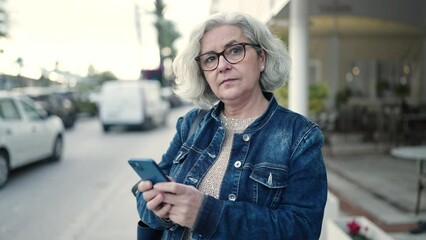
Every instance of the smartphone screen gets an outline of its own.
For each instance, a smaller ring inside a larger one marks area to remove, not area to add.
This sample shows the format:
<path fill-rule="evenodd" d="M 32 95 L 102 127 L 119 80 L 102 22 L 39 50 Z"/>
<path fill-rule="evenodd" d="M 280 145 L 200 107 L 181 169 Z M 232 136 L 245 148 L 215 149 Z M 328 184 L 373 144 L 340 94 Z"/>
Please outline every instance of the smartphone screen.
<path fill-rule="evenodd" d="M 130 165 L 140 177 L 143 180 L 148 181 L 148 180 L 155 184 L 159 182 L 165 182 L 170 181 L 157 164 L 153 159 L 145 158 L 141 158 L 139 159 L 129 159 L 128 162 Z"/>

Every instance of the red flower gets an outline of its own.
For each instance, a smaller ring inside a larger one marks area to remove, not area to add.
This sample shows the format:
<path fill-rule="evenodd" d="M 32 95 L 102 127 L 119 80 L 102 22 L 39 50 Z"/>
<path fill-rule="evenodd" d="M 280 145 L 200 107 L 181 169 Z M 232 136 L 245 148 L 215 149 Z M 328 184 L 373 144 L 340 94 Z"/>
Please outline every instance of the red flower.
<path fill-rule="evenodd" d="M 360 232 L 361 227 L 357 221 L 353 220 L 349 222 L 348 221 L 347 226 L 348 230 L 351 235 L 358 235 Z"/>
<path fill-rule="evenodd" d="M 346 224 L 347 228 L 349 234 L 353 240 L 371 240 L 370 238 L 365 235 L 364 234 L 369 231 L 367 226 L 361 227 L 361 225 L 355 220 L 351 220 Z"/>

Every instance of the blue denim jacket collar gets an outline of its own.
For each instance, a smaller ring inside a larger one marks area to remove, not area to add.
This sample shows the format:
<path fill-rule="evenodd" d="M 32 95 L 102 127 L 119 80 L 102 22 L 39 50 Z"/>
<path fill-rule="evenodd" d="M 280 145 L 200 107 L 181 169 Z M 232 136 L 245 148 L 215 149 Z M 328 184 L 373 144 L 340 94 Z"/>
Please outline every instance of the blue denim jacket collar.
<path fill-rule="evenodd" d="M 254 131 L 259 130 L 272 115 L 278 106 L 278 104 L 272 93 L 268 92 L 263 92 L 264 96 L 268 99 L 269 103 L 267 108 L 263 114 L 244 131 L 246 132 L 250 132 Z M 214 106 L 212 112 L 211 110 L 211 115 L 222 127 L 222 123 L 220 119 L 220 115 L 223 110 L 224 106 L 223 102 L 220 102 Z"/>

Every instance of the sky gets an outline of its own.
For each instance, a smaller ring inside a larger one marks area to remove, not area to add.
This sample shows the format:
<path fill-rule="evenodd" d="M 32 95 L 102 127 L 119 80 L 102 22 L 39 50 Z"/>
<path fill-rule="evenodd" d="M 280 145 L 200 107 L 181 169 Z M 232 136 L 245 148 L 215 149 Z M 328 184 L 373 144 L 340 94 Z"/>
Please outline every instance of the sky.
<path fill-rule="evenodd" d="M 53 70 L 56 66 L 60 70 L 86 76 L 88 68 L 91 64 L 98 72 L 111 71 L 120 79 L 138 79 L 141 69 L 153 69 L 157 67 L 159 62 L 156 31 L 152 25 L 155 18 L 147 12 L 154 9 L 154 0 L 39 0 L 35 1 L 27 0 L 6 0 L 6 9 L 9 15 L 9 38 L 0 40 L 0 48 L 4 50 L 0 55 L 0 72 L 15 75 L 20 71 L 16 60 L 22 57 L 23 63 L 21 75 L 33 78 L 39 78 L 42 70 Z M 210 0 L 164 0 L 166 7 L 166 18 L 174 21 L 182 37 L 175 42 L 178 50 L 188 41 L 188 36 L 193 27 L 208 16 Z M 140 18 L 141 42 L 139 42 L 135 25 L 135 2 L 140 7 Z"/>

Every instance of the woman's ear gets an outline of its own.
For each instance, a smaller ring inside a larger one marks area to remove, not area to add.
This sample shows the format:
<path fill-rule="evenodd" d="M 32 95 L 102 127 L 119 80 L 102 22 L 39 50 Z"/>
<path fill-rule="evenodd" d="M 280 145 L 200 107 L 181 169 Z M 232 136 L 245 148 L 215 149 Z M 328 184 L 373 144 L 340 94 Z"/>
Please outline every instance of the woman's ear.
<path fill-rule="evenodd" d="M 261 49 L 260 53 L 259 54 L 259 62 L 261 67 L 261 71 L 264 71 L 266 62 L 266 54 L 264 50 L 265 49 Z"/>

